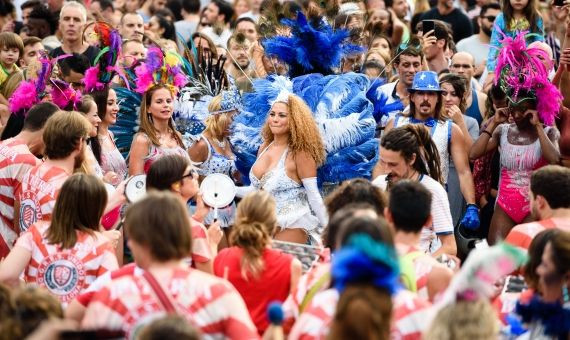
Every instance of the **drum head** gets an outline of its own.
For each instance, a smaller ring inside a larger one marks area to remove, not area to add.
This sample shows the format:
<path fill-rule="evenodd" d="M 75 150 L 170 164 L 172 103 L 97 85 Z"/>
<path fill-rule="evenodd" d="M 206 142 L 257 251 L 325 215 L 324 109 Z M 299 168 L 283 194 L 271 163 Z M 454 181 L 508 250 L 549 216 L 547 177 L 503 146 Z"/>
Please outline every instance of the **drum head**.
<path fill-rule="evenodd" d="M 146 194 L 146 174 L 139 174 L 141 175 L 136 175 L 130 178 L 127 182 L 125 188 L 125 195 L 127 199 L 130 203 L 134 203 L 143 198 Z"/>
<path fill-rule="evenodd" d="M 236 194 L 236 190 L 234 182 L 229 176 L 222 174 L 212 174 L 205 177 L 201 184 L 200 189 L 202 193 L 202 198 L 205 204 L 213 208 L 222 208 L 228 206 L 234 199 Z"/>

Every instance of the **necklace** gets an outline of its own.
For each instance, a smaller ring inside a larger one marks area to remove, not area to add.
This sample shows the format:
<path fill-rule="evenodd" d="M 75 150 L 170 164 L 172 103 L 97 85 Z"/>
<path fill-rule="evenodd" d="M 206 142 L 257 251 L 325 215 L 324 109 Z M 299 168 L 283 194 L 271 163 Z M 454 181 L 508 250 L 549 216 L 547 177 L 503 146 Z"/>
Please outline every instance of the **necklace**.
<path fill-rule="evenodd" d="M 221 141 L 216 138 L 212 138 L 220 148 L 224 149 L 226 146 L 226 142 L 222 137 L 222 141 Z"/>

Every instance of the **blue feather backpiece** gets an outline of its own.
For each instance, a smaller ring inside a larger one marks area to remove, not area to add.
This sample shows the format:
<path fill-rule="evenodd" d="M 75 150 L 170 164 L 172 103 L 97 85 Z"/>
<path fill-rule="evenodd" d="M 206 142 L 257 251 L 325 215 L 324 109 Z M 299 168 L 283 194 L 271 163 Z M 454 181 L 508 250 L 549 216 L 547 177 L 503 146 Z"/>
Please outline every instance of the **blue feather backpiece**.
<path fill-rule="evenodd" d="M 373 105 L 366 97 L 368 79 L 363 74 L 347 73 L 349 74 L 323 76 L 319 75 L 307 75 L 292 79 L 291 84 L 286 82 L 284 77 L 272 76 L 267 79 L 254 80 L 255 91 L 244 95 L 244 111 L 234 118 L 230 139 L 236 159 L 236 165 L 246 183 L 251 166 L 255 163 L 258 150 L 262 143 L 261 130 L 267 118 L 271 103 L 283 87 L 288 87 L 305 101 L 312 111 L 323 140 L 327 154 L 326 162 L 318 169 L 318 179 L 320 184 L 327 183 L 333 184 L 356 177 L 370 178 L 372 170 L 378 159 L 378 142 L 374 137 L 376 123 L 373 117 Z"/>
<path fill-rule="evenodd" d="M 134 134 L 138 132 L 139 122 L 139 110 L 142 100 L 142 96 L 138 93 L 123 87 L 116 87 L 114 89 L 117 95 L 117 100 L 120 104 L 120 108 L 117 117 L 117 122 L 108 129 L 113 133 L 115 140 L 115 144 L 125 159 L 126 159 L 129 153 Z"/>
<path fill-rule="evenodd" d="M 366 93 L 366 97 L 373 103 L 374 110 L 373 111 L 373 116 L 377 123 L 381 123 L 380 122 L 383 116 L 387 115 L 391 112 L 396 111 L 403 111 L 405 107 L 402 102 L 398 100 L 390 104 L 386 104 L 387 100 L 390 98 L 382 92 L 378 90 L 380 86 L 384 85 L 384 81 L 381 79 L 375 79 Z"/>
<path fill-rule="evenodd" d="M 364 51 L 361 47 L 347 43 L 349 32 L 348 30 L 340 29 L 335 30 L 325 22 L 321 20 L 319 25 L 309 23 L 303 13 L 298 11 L 296 20 L 284 19 L 281 23 L 291 28 L 291 36 L 276 36 L 266 39 L 263 43 L 266 55 L 271 56 L 275 56 L 289 65 L 289 76 L 294 77 L 310 73 L 332 74 L 334 68 L 340 67 L 342 58 L 347 55 Z"/>

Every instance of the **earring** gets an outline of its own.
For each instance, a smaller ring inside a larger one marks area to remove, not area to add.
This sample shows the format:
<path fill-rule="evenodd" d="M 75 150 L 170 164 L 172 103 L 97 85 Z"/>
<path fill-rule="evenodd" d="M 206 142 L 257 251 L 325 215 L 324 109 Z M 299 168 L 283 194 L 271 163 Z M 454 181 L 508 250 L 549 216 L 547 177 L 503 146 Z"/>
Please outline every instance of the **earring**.
<path fill-rule="evenodd" d="M 568 286 L 567 285 L 563 285 L 562 290 L 563 299 L 563 303 L 566 303 L 570 301 L 570 295 L 568 290 Z"/>

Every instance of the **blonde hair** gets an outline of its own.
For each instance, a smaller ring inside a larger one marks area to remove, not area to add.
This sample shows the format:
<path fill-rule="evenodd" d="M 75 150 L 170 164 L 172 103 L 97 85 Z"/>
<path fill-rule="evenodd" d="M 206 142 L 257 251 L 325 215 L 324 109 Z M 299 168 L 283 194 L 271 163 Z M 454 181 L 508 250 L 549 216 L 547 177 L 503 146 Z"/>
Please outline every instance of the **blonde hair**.
<path fill-rule="evenodd" d="M 220 137 L 223 135 L 230 123 L 230 120 L 226 113 L 216 113 L 212 114 L 212 112 L 221 111 L 221 106 L 222 96 L 221 94 L 214 97 L 209 104 L 208 109 L 210 115 L 206 118 L 205 123 L 206 127 L 204 131 L 208 133 L 213 137 Z"/>
<path fill-rule="evenodd" d="M 483 299 L 475 301 L 458 301 L 443 308 L 438 312 L 430 327 L 424 335 L 424 340 L 484 340 L 497 339 L 499 330 L 499 321 L 496 316 L 496 314 L 489 302 Z"/>
<path fill-rule="evenodd" d="M 172 95 L 171 89 L 166 85 L 163 84 L 153 85 L 153 86 L 147 90 L 143 96 L 142 101 L 140 106 L 139 117 L 140 124 L 139 128 L 139 132 L 145 133 L 153 144 L 157 146 L 161 145 L 154 126 L 149 114 L 148 109 L 151 103 L 152 96 L 157 90 L 162 89 L 167 89 Z M 176 132 L 173 121 L 174 120 L 170 119 L 168 125 L 172 132 L 173 136 L 179 145 L 179 146 L 184 147 L 183 142 L 181 136 Z"/>
<path fill-rule="evenodd" d="M 270 240 L 276 228 L 277 219 L 276 216 L 276 206 L 275 201 L 271 195 L 265 191 L 256 191 L 245 196 L 240 202 L 237 208 L 235 223 L 230 236 L 230 242 L 233 246 L 237 246 L 243 250 L 243 256 L 241 259 L 241 273 L 244 279 L 248 279 L 248 274 L 258 277 L 264 268 L 264 263 L 262 257 L 264 250 L 270 242 Z"/>
<path fill-rule="evenodd" d="M 319 130 L 308 106 L 300 97 L 290 94 L 286 103 L 289 110 L 288 120 L 289 134 L 290 136 L 288 145 L 293 154 L 300 152 L 305 152 L 309 154 L 317 164 L 317 167 L 324 163 L 326 155 L 324 145 Z M 274 137 L 271 131 L 267 120 L 262 130 L 262 137 L 265 144 L 269 143 L 273 141 Z"/>

